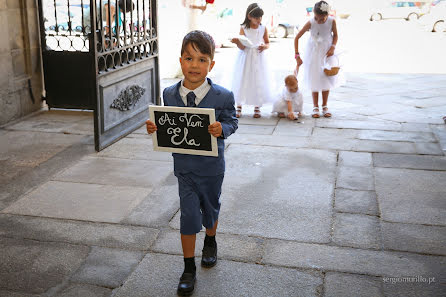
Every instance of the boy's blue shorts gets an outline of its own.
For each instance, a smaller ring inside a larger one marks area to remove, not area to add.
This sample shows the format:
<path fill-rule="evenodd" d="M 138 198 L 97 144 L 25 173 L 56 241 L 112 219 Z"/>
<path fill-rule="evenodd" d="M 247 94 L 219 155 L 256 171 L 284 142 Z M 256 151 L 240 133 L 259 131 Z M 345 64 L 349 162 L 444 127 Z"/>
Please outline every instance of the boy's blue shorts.
<path fill-rule="evenodd" d="M 224 177 L 224 174 L 213 176 L 200 176 L 193 173 L 174 173 L 178 179 L 180 202 L 181 215 L 180 220 L 180 233 L 184 235 L 192 235 L 200 232 L 202 225 L 206 228 L 212 228 L 217 220 L 219 215 L 220 207 L 220 201 L 221 189 Z"/>

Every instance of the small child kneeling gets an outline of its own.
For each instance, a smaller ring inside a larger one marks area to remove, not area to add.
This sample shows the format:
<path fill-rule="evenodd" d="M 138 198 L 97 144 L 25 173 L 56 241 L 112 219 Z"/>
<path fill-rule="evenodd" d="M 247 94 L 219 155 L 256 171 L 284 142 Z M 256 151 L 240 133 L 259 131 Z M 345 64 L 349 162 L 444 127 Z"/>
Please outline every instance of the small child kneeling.
<path fill-rule="evenodd" d="M 298 82 L 296 76 L 292 75 L 288 75 L 285 79 L 285 84 L 277 101 L 274 103 L 272 112 L 277 112 L 279 117 L 284 118 L 285 116 L 292 120 L 298 120 L 298 117 L 301 116 L 303 107 L 303 96 L 301 92 L 298 87 Z"/>

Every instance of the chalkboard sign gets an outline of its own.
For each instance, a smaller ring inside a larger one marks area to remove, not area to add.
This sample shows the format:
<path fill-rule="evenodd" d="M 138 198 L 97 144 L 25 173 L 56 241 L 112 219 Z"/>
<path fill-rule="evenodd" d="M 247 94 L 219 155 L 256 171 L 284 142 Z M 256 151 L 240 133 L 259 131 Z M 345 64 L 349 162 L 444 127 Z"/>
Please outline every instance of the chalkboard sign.
<path fill-rule="evenodd" d="M 173 107 L 169 106 L 149 106 L 150 118 L 157 126 L 157 131 L 152 134 L 154 151 L 165 151 L 184 154 L 211 156 L 218 156 L 217 139 L 208 132 L 208 126 L 215 121 L 215 110 L 207 108 Z"/>

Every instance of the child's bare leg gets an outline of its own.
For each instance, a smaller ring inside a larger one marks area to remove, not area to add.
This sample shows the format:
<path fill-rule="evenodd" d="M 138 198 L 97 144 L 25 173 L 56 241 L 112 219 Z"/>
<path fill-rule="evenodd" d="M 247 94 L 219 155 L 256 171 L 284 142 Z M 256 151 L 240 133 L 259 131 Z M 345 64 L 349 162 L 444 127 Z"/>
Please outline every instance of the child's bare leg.
<path fill-rule="evenodd" d="M 314 105 L 313 110 L 312 117 L 315 118 L 319 118 L 320 114 L 319 116 L 318 98 L 318 92 L 312 92 L 313 104 Z"/>
<path fill-rule="evenodd" d="M 322 91 L 322 105 L 323 113 L 324 117 L 331 117 L 331 113 L 328 112 L 327 101 L 328 103 L 329 90 L 325 91 Z"/>
<path fill-rule="evenodd" d="M 184 258 L 189 258 L 194 257 L 195 252 L 195 248 L 196 234 L 191 235 L 187 235 L 181 234 L 181 241 L 183 252 Z"/>
<path fill-rule="evenodd" d="M 216 234 L 216 232 L 218 224 L 218 220 L 217 219 L 213 227 L 213 228 L 210 229 L 206 228 L 206 235 L 211 236 L 215 236 Z"/>
<path fill-rule="evenodd" d="M 318 107 L 318 94 L 320 93 L 316 92 L 312 92 L 313 103 L 314 107 Z"/>

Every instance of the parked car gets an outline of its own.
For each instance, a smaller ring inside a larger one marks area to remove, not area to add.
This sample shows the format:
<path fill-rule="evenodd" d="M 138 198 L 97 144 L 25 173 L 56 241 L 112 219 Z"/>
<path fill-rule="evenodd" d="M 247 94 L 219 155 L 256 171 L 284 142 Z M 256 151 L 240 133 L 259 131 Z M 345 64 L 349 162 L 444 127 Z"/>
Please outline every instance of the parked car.
<path fill-rule="evenodd" d="M 430 13 L 425 15 L 420 20 L 421 23 L 431 31 L 434 32 L 445 32 L 446 30 L 446 1 L 437 1 L 430 9 Z"/>
<path fill-rule="evenodd" d="M 422 15 L 426 14 L 429 10 L 429 6 L 427 2 L 401 1 L 396 1 L 385 4 L 380 8 L 373 9 L 370 17 L 370 21 L 379 21 L 383 19 L 389 19 L 393 18 L 398 19 L 406 19 L 407 21 L 411 21 L 419 19 Z"/>

